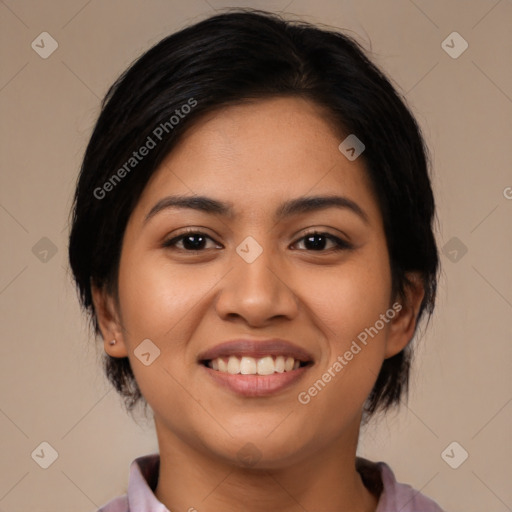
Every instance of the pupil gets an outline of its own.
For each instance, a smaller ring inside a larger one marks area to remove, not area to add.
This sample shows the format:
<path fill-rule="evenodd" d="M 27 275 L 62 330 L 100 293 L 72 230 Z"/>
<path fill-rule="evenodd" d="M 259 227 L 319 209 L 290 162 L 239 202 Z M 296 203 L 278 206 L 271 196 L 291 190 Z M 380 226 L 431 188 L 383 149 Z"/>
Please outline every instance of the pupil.
<path fill-rule="evenodd" d="M 188 235 L 183 239 L 183 243 L 185 248 L 193 250 L 197 250 L 203 246 L 205 240 L 203 236 L 199 235 Z M 194 239 L 198 239 L 200 241 L 196 243 L 194 243 L 190 241 Z"/>
<path fill-rule="evenodd" d="M 326 238 L 322 235 L 316 234 L 315 235 L 311 235 L 306 238 L 306 242 L 310 242 L 310 247 L 314 249 L 323 249 L 325 245 Z M 311 241 L 315 239 L 320 239 L 320 242 L 313 242 Z"/>

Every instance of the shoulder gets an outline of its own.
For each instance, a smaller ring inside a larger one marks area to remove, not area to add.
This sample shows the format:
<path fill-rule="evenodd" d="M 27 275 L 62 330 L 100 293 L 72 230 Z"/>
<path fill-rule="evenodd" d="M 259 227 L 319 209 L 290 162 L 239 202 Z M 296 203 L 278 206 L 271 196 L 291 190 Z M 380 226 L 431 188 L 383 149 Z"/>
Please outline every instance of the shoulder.
<path fill-rule="evenodd" d="M 107 503 L 102 506 L 97 512 L 129 512 L 128 498 L 126 494 L 113 499 Z"/>
<path fill-rule="evenodd" d="M 126 494 L 116 497 L 101 507 L 97 512 L 168 512 L 166 508 L 158 501 L 153 492 L 157 484 L 158 479 L 160 458 L 158 452 L 140 457 L 133 460 L 130 466 L 128 486 Z"/>
<path fill-rule="evenodd" d="M 383 493 L 384 503 L 388 506 L 383 508 L 382 512 L 387 512 L 387 510 L 401 510 L 404 512 L 444 512 L 437 503 L 409 485 L 404 483 L 397 482 L 394 474 L 390 467 L 385 462 L 379 462 L 378 465 L 380 466 L 384 489 Z"/>
<path fill-rule="evenodd" d="M 391 468 L 384 462 L 372 462 L 358 457 L 357 462 L 357 468 L 367 486 L 367 482 L 371 484 L 374 489 L 378 489 L 379 499 L 376 512 L 394 512 L 398 510 L 402 512 L 444 512 L 437 503 L 409 485 L 404 483 L 398 483 Z"/>

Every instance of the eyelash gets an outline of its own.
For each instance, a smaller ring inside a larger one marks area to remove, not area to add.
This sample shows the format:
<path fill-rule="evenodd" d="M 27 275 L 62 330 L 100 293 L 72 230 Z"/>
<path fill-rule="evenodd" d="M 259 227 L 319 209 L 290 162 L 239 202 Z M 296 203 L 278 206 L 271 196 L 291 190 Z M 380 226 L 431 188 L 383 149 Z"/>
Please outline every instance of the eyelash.
<path fill-rule="evenodd" d="M 296 241 L 304 240 L 305 238 L 317 235 L 322 236 L 335 243 L 335 247 L 330 249 L 324 249 L 316 251 L 314 250 L 305 250 L 308 252 L 317 252 L 322 253 L 331 252 L 335 252 L 353 249 L 353 245 L 348 242 L 337 237 L 329 233 L 316 230 L 311 232 L 306 233 Z M 163 242 L 162 247 L 167 248 L 171 248 L 176 246 L 176 243 L 191 235 L 199 235 L 214 241 L 211 237 L 202 232 L 191 229 L 173 238 Z M 206 249 L 194 250 L 189 250 L 182 248 L 176 248 L 181 251 L 192 253 L 202 252 Z"/>

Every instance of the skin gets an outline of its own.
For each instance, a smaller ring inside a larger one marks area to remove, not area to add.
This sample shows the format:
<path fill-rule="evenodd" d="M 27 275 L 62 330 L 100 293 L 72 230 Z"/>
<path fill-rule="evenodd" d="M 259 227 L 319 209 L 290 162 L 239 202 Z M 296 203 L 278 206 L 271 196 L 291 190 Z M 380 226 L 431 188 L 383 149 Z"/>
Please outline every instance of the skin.
<path fill-rule="evenodd" d="M 252 511 L 375 511 L 378 499 L 365 488 L 354 464 L 363 405 L 374 384 L 383 360 L 401 351 L 413 336 L 418 311 L 424 292 L 418 276 L 409 275 L 416 284 L 408 288 L 399 313 L 305 406 L 296 397 L 318 380 L 349 347 L 358 334 L 378 320 L 398 298 L 392 297 L 390 266 L 381 214 L 368 182 L 362 157 L 350 162 L 337 148 L 344 136 L 332 126 L 319 106 L 299 98 L 273 98 L 225 108 L 204 118 L 188 131 L 150 180 L 128 222 L 124 238 L 119 271 L 119 304 L 103 290 L 94 289 L 94 300 L 107 353 L 114 357 L 129 357 L 139 387 L 153 411 L 162 462 L 155 496 L 173 512 L 195 508 L 200 512 L 248 510 Z M 197 363 L 197 354 L 221 342 L 240 337 L 263 338 L 278 337 L 293 341 L 313 353 L 315 364 L 292 386 L 267 398 L 245 398 L 217 385 Z M 333 207 L 297 215 L 275 223 L 273 213 L 285 201 L 302 196 L 341 194 L 358 204 L 367 216 L 367 223 L 350 209 Z M 229 217 L 188 209 L 164 209 L 144 223 L 144 218 L 158 201 L 171 194 L 202 195 L 232 203 L 235 212 Z M 184 248 L 183 240 L 174 247 L 162 247 L 163 242 L 179 235 L 189 226 L 209 237 L 199 252 Z M 333 252 L 334 243 L 329 240 L 317 251 L 303 236 L 316 229 L 350 242 L 354 248 Z M 161 354 L 149 367 L 142 364 L 133 352 L 146 337 L 159 347 Z M 235 250 L 250 235 L 262 246 L 263 253 L 249 265 Z M 237 454 L 247 442 L 255 446 L 260 460 L 251 468 L 239 461 Z"/>

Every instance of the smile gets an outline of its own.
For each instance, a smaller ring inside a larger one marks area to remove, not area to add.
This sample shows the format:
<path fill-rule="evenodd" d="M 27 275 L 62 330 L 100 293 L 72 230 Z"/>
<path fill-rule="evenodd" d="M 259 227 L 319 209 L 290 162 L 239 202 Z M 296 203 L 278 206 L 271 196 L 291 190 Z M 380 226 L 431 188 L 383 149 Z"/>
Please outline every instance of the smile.
<path fill-rule="evenodd" d="M 217 358 L 213 360 L 204 361 L 199 366 L 207 373 L 206 377 L 211 379 L 213 383 L 223 389 L 240 396 L 253 398 L 258 397 L 267 397 L 285 390 L 302 379 L 304 375 L 313 365 L 312 361 L 302 362 L 291 357 L 277 356 L 278 357 L 266 356 L 260 358 L 231 356 L 227 358 Z"/>
<path fill-rule="evenodd" d="M 272 339 L 235 339 L 221 343 L 203 351 L 197 358 L 199 365 L 206 373 L 206 377 L 222 388 L 246 397 L 262 397 L 277 393 L 297 382 L 314 364 L 314 357 L 308 350 L 290 341 L 274 338 Z"/>

